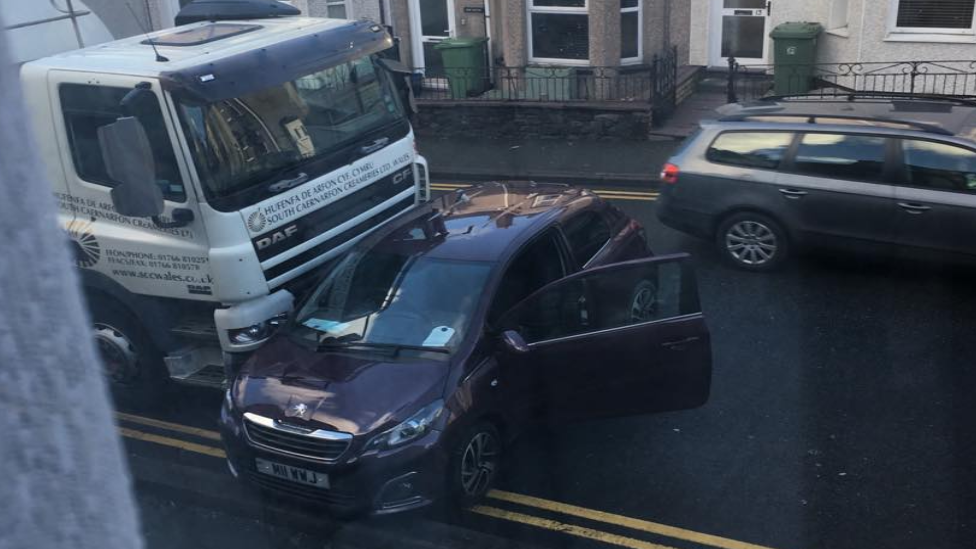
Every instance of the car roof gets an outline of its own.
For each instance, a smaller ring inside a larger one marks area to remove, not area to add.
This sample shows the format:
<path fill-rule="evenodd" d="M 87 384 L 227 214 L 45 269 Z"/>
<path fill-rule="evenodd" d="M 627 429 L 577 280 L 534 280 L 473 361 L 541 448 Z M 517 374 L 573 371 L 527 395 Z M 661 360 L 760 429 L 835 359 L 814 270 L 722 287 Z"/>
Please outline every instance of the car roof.
<path fill-rule="evenodd" d="M 525 242 L 555 222 L 570 216 L 575 212 L 603 203 L 601 199 L 588 190 L 561 185 L 529 183 L 486 183 L 442 195 L 428 204 L 425 210 L 408 222 L 399 225 L 375 242 L 376 247 L 394 247 L 409 246 L 411 240 L 424 242 L 411 248 L 411 252 L 435 259 L 448 259 L 493 262 L 503 262 Z M 435 227 L 436 238 L 430 238 L 430 234 L 412 240 L 408 235 L 412 229 L 424 224 Z"/>
<path fill-rule="evenodd" d="M 869 128 L 909 131 L 976 139 L 976 101 L 959 98 L 927 96 L 901 96 L 893 93 L 889 96 L 877 95 L 864 97 L 854 96 L 806 96 L 772 97 L 758 100 L 726 105 L 716 110 L 716 122 L 742 122 L 774 125 L 788 123 L 794 117 L 797 123 L 814 123 L 818 125 L 830 125 L 848 131 Z"/>
<path fill-rule="evenodd" d="M 139 35 L 62 53 L 27 63 L 28 66 L 62 70 L 154 77 L 166 72 L 180 71 L 279 43 L 286 39 L 299 37 L 359 24 L 350 20 L 299 17 L 284 17 L 271 19 L 201 22 Z M 247 30 L 243 32 L 229 32 L 224 36 L 185 45 L 167 45 L 179 42 L 177 35 L 218 35 L 232 27 Z M 148 39 L 155 41 L 159 54 L 168 61 L 157 61 Z"/>

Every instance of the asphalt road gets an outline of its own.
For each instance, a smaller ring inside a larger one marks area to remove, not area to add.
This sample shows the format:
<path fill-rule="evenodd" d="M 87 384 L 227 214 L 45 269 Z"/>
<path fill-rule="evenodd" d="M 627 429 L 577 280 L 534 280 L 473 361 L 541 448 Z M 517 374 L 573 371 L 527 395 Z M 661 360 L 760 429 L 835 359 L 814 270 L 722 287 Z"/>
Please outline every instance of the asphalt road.
<path fill-rule="evenodd" d="M 713 337 L 714 371 L 712 397 L 704 407 L 691 411 L 569 425 L 526 437 L 510 449 L 505 474 L 481 513 L 469 511 L 453 522 L 507 546 L 506 540 L 544 547 L 648 549 L 706 547 L 731 549 L 872 548 L 971 548 L 976 514 L 976 438 L 973 434 L 976 380 L 976 268 L 902 257 L 820 253 L 802 257 L 775 274 L 747 274 L 721 265 L 711 245 L 664 228 L 654 219 L 654 200 L 632 198 L 615 202 L 645 224 L 655 252 L 690 252 L 697 267 L 702 301 Z M 152 433 L 157 439 L 180 440 L 206 448 L 220 444 L 205 436 L 130 418 L 124 419 L 149 549 L 197 547 L 327 547 L 346 526 L 306 517 L 296 522 L 240 508 L 241 497 L 207 497 L 204 479 L 228 477 L 220 457 L 131 433 Z M 189 389 L 173 409 L 152 417 L 213 430 L 221 395 Z M 442 523 L 447 516 L 436 510 L 392 520 L 360 523 L 366 529 Z M 170 486 L 173 478 L 198 485 L 194 494 Z"/>

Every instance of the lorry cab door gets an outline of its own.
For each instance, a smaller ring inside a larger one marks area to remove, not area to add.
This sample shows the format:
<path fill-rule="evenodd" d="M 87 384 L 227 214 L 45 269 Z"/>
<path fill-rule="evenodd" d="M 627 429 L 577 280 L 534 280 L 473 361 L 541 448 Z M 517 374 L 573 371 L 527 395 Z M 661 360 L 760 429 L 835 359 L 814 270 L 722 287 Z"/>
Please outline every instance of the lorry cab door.
<path fill-rule="evenodd" d="M 580 272 L 546 286 L 505 314 L 498 324 L 505 347 L 499 360 L 505 378 L 524 377 L 522 385 L 537 388 L 530 397 L 541 404 L 545 418 L 559 421 L 642 414 L 692 408 L 702 405 L 709 397 L 711 377 L 710 335 L 700 308 L 695 281 L 685 254 L 616 263 Z"/>
<path fill-rule="evenodd" d="M 158 82 L 138 77 L 52 71 L 48 78 L 54 126 L 72 210 L 75 216 L 70 233 L 78 248 L 85 250 L 79 261 L 79 267 L 95 270 L 109 277 L 133 293 L 165 297 L 207 300 L 212 293 L 207 240 L 185 159 L 177 147 L 175 126 L 163 101 Z M 111 192 L 116 183 L 108 176 L 98 138 L 98 129 L 124 115 L 120 102 L 135 86 L 149 86 L 157 101 L 139 100 L 127 114 L 139 119 L 146 131 L 153 153 L 156 182 L 164 197 L 164 212 L 156 219 L 121 216 L 112 206 Z M 193 218 L 181 226 L 163 227 L 159 224 L 172 221 L 176 209 L 186 210 L 180 214 Z"/>

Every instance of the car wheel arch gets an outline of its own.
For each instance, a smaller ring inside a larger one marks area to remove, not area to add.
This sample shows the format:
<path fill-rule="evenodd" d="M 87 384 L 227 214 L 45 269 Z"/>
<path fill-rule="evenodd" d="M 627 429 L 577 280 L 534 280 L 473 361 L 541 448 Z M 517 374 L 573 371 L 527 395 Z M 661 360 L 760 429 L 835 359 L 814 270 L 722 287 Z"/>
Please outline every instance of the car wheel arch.
<path fill-rule="evenodd" d="M 716 217 L 710 232 L 713 237 L 717 237 L 719 228 L 731 217 L 741 214 L 757 214 L 769 218 L 778 224 L 784 232 L 789 244 L 795 243 L 797 239 L 791 227 L 783 221 L 781 217 L 765 209 L 752 206 L 741 206 L 731 208 L 724 211 Z"/>

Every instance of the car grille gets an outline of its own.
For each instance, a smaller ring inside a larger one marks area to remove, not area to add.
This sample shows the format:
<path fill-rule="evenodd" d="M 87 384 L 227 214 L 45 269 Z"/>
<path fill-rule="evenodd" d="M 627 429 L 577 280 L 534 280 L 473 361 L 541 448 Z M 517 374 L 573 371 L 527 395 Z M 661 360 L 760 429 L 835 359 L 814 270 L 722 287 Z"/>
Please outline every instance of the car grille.
<path fill-rule="evenodd" d="M 352 440 L 352 434 L 321 430 L 311 430 L 307 433 L 292 432 L 286 427 L 281 427 L 271 419 L 247 413 L 245 419 L 244 425 L 247 438 L 251 445 L 277 453 L 320 462 L 334 462 L 343 454 L 350 445 Z"/>

